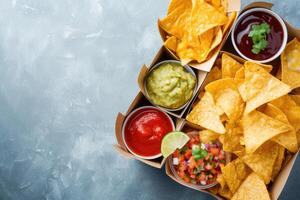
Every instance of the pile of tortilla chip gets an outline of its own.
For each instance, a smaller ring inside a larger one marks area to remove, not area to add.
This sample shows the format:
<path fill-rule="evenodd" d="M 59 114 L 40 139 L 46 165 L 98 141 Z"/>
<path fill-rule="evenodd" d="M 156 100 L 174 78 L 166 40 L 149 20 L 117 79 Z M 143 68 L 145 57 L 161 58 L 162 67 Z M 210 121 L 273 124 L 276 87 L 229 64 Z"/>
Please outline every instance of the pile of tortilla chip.
<path fill-rule="evenodd" d="M 288 45 L 281 57 L 282 66 L 280 74 L 276 77 L 271 74 L 272 69 L 272 65 L 263 65 L 247 61 L 239 62 L 230 55 L 223 52 L 220 66 L 214 66 L 207 78 L 205 89 L 199 100 L 188 115 L 187 120 L 191 123 L 198 126 L 202 130 L 199 134 L 206 142 L 218 138 L 223 145 L 223 150 L 232 154 L 232 161 L 226 164 L 222 169 L 222 175 L 218 177 L 219 186 L 211 191 L 217 193 L 227 199 L 271 199 L 266 186 L 271 182 L 275 180 L 280 171 L 287 161 L 288 156 L 297 152 L 300 144 L 300 95 L 298 87 L 300 87 L 300 44 L 297 39 L 293 39 Z"/>
<path fill-rule="evenodd" d="M 227 0 L 171 0 L 168 9 L 167 16 L 161 20 L 159 20 L 159 26 L 168 34 L 164 45 L 170 50 L 176 53 L 183 65 L 195 60 L 199 63 L 206 61 L 215 51 L 229 31 L 236 17 L 237 13 L 233 12 L 227 17 Z"/>

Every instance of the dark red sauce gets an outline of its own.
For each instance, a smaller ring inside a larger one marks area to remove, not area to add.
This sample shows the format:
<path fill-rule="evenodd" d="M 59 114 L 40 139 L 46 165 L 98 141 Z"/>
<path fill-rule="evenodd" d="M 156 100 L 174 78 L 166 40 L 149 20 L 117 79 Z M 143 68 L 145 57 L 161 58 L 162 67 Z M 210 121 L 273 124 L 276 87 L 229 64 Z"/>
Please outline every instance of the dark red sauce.
<path fill-rule="evenodd" d="M 270 58 L 276 54 L 280 49 L 282 45 L 283 41 L 284 34 L 283 29 L 279 21 L 273 16 L 265 12 L 261 11 L 254 11 L 246 15 L 240 20 L 236 26 L 234 33 L 235 42 L 238 48 L 242 54 L 251 59 L 256 60 L 265 60 Z M 268 45 L 266 49 L 257 54 L 252 53 L 252 44 L 253 46 L 252 40 L 248 35 L 252 28 L 252 25 L 264 23 L 264 22 L 270 24 L 270 32 L 267 36 Z"/>
<path fill-rule="evenodd" d="M 166 114 L 161 111 L 151 108 L 144 108 L 131 115 L 130 117 L 125 125 L 124 131 L 125 141 L 129 149 L 138 155 L 146 157 L 154 156 L 160 154 L 161 152 L 160 148 L 162 139 L 165 135 L 173 130 L 173 126 L 170 120 Z"/>

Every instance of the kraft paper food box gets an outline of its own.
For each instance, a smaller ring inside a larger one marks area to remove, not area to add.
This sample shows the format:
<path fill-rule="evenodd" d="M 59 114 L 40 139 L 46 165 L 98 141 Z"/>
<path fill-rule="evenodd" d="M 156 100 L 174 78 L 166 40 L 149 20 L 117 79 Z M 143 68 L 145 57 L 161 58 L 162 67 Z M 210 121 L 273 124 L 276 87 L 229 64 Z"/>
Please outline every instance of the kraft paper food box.
<path fill-rule="evenodd" d="M 151 104 L 144 95 L 144 87 L 143 85 L 146 74 L 151 67 L 162 60 L 173 59 L 178 59 L 176 55 L 171 51 L 162 46 L 150 65 L 149 68 L 144 65 L 141 70 L 138 79 L 138 83 L 141 90 L 131 104 L 128 109 L 125 115 L 119 113 L 116 119 L 115 130 L 117 141 L 118 144 L 113 145 L 119 153 L 127 158 L 133 158 L 153 167 L 158 168 L 162 168 L 166 160 L 166 159 L 161 158 L 153 160 L 145 160 L 137 157 L 128 152 L 122 139 L 122 126 L 126 116 L 133 110 L 138 107 L 144 105 L 151 105 Z M 178 113 L 171 112 L 163 110 L 173 117 L 172 118 L 176 126 L 176 130 L 181 130 L 187 127 L 196 129 L 200 128 L 198 127 L 186 122 L 182 117 L 186 114 L 190 112 L 192 104 L 198 99 L 197 95 L 205 86 L 205 79 L 216 60 L 222 53 L 226 53 L 244 64 L 245 60 L 239 57 L 235 51 L 228 38 L 231 30 L 224 38 L 219 48 L 209 60 L 204 63 L 193 63 L 189 65 L 197 69 L 198 83 L 197 93 L 186 107 Z M 299 160 L 298 156 L 299 150 L 287 163 L 275 180 L 268 189 L 270 194 L 271 199 L 276 199 L 280 198 L 285 199 L 286 196 L 284 186 L 289 182 L 289 178 L 295 173 L 299 173 L 299 170 L 294 165 L 296 160 Z M 300 38 L 300 30 L 295 28 L 286 22 L 285 22 L 288 30 L 289 40 L 295 37 Z M 273 5 L 267 2 L 255 2 L 246 6 L 242 11 L 255 7 L 261 7 L 271 9 Z M 228 11 L 239 11 L 240 5 L 240 0 L 229 0 L 229 4 Z M 185 183 L 175 178 L 168 163 L 165 166 L 166 174 L 172 179 L 178 183 L 188 187 Z M 208 193 L 217 199 L 223 199 L 223 198 L 210 192 L 207 190 L 198 190 L 201 192 Z M 164 42 L 166 38 L 166 35 L 164 31 L 159 28 L 159 32 Z M 278 59 L 272 64 L 276 69 Z"/>

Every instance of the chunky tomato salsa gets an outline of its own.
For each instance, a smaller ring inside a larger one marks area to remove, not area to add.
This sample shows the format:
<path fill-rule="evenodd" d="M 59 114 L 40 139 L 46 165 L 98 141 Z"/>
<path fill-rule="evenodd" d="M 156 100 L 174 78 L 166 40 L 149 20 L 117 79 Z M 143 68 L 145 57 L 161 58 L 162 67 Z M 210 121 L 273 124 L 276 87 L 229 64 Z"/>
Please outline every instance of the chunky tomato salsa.
<path fill-rule="evenodd" d="M 177 149 L 173 154 L 173 165 L 179 177 L 183 179 L 185 182 L 194 184 L 203 185 L 208 185 L 216 182 L 218 175 L 221 174 L 221 167 L 225 165 L 225 156 L 220 143 L 218 142 L 212 142 L 207 144 L 201 143 L 198 133 L 190 136 L 190 141 L 181 149 Z"/>
<path fill-rule="evenodd" d="M 139 110 L 132 114 L 125 125 L 124 132 L 124 138 L 127 145 L 130 150 L 136 154 L 145 157 L 149 157 L 157 155 L 161 153 L 160 149 L 161 145 L 162 138 L 169 132 L 173 131 L 173 125 L 169 117 L 164 113 L 155 108 L 147 107 Z"/>

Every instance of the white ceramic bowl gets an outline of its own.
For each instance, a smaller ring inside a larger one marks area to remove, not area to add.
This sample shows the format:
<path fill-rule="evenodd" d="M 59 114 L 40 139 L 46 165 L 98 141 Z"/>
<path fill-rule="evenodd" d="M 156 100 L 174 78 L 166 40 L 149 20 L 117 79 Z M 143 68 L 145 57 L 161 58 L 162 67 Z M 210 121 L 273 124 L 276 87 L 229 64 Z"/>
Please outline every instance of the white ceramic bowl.
<path fill-rule="evenodd" d="M 248 10 L 247 10 L 240 15 L 234 25 L 231 35 L 231 40 L 233 45 L 235 49 L 241 57 L 247 60 L 259 63 L 267 63 L 272 61 L 279 57 L 280 55 L 284 50 L 285 49 L 288 37 L 288 34 L 286 26 L 284 22 L 281 17 L 274 12 L 268 9 L 264 8 L 253 8 Z M 255 11 L 264 12 L 268 14 L 269 14 L 277 19 L 281 25 L 283 30 L 283 41 L 281 47 L 275 55 L 265 60 L 254 60 L 250 58 L 249 58 L 242 53 L 241 53 L 236 44 L 234 36 L 235 36 L 235 31 L 236 27 L 239 23 L 242 18 L 252 12 L 257 12 Z"/>
<path fill-rule="evenodd" d="M 187 65 L 184 65 L 185 70 L 191 74 L 195 77 L 196 81 L 194 89 L 193 94 L 190 100 L 186 102 L 186 103 L 178 108 L 173 109 L 160 106 L 152 102 L 152 101 L 148 94 L 147 89 L 146 81 L 148 77 L 148 76 L 152 71 L 160 66 L 165 63 L 174 63 L 182 65 L 180 64 L 182 63 L 176 60 L 165 60 L 156 64 L 152 67 L 151 68 L 148 72 L 144 80 L 144 88 L 146 95 L 147 99 L 154 105 L 155 105 L 160 108 L 169 111 L 177 111 L 182 109 L 192 100 L 195 95 L 197 91 L 197 77 L 192 68 Z"/>
<path fill-rule="evenodd" d="M 137 154 L 131 149 L 129 147 L 126 142 L 125 137 L 125 127 L 128 122 L 128 121 L 131 117 L 133 115 L 137 112 L 142 109 L 151 109 L 156 110 L 164 114 L 169 120 L 172 125 L 172 130 L 170 131 L 174 131 L 175 130 L 175 126 L 173 121 L 169 115 L 164 112 L 160 109 L 153 106 L 142 106 L 132 111 L 126 118 L 123 124 L 122 129 L 122 138 L 124 143 L 126 147 L 129 151 L 131 153 L 137 157 L 148 160 L 150 160 L 158 158 L 162 156 L 162 154 L 160 153 L 156 155 L 152 156 L 142 156 Z"/>

